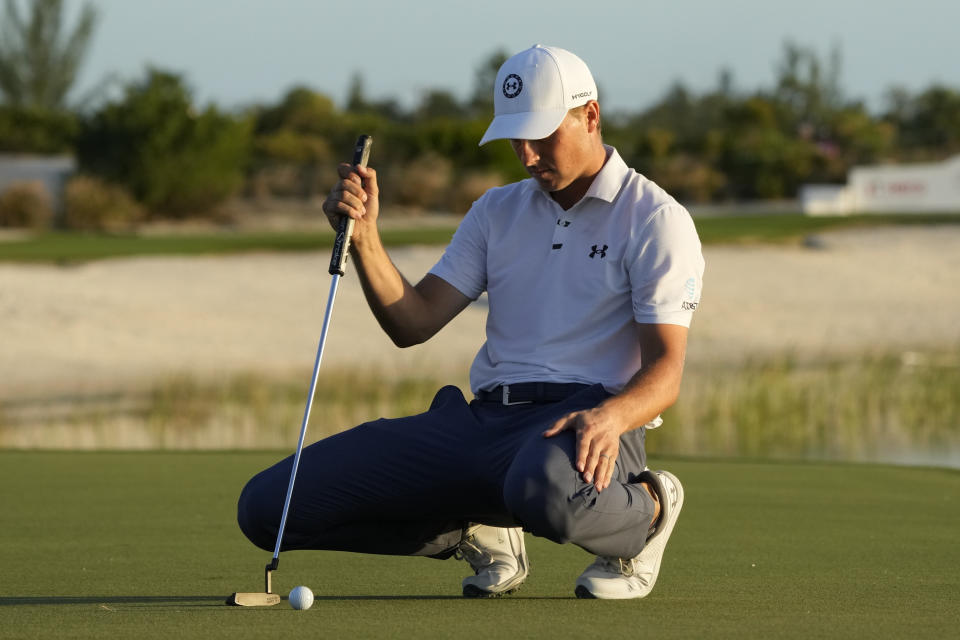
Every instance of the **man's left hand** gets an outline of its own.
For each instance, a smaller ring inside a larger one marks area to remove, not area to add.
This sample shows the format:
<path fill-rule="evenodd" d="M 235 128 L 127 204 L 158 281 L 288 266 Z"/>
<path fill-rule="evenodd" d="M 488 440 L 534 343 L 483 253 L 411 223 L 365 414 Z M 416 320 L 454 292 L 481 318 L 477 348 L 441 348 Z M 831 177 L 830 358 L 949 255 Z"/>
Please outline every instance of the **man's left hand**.
<path fill-rule="evenodd" d="M 543 433 L 543 437 L 552 437 L 565 430 L 574 430 L 576 437 L 576 468 L 582 474 L 585 481 L 594 483 L 599 492 L 610 485 L 619 449 L 619 440 L 622 430 L 621 425 L 600 407 L 565 414 Z"/>

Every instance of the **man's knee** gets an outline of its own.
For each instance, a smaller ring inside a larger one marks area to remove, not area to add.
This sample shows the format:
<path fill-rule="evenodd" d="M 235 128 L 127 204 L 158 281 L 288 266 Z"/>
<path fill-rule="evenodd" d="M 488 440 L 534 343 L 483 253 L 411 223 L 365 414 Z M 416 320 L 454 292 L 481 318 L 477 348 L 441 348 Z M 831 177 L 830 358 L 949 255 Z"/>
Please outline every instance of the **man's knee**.
<path fill-rule="evenodd" d="M 577 522 L 577 503 L 582 502 L 577 493 L 577 474 L 567 453 L 558 447 L 541 447 L 535 452 L 521 452 L 508 472 L 504 485 L 504 501 L 512 516 L 533 534 L 560 543 L 565 543 L 574 539 Z"/>
<path fill-rule="evenodd" d="M 279 527 L 280 508 L 277 507 L 274 492 L 267 490 L 265 472 L 261 472 L 247 483 L 242 491 L 238 501 L 237 514 L 238 525 L 243 533 L 254 545 L 271 552 L 275 548 L 276 538 Z"/>

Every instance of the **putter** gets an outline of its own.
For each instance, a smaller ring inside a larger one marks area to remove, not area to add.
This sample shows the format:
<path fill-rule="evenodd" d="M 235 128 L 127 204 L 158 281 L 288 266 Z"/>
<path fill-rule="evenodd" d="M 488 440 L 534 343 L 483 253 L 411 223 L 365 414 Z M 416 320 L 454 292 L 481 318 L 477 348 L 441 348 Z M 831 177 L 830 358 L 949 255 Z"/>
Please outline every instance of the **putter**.
<path fill-rule="evenodd" d="M 282 601 L 279 594 L 272 593 L 272 572 L 278 568 L 279 557 L 294 485 L 308 424 L 320 366 L 340 277 L 344 275 L 350 241 L 355 222 L 353 218 L 342 216 L 338 227 L 328 271 L 332 276 L 331 286 L 310 386 L 298 442 L 293 463 L 274 552 L 271 562 L 265 566 L 265 592 L 235 592 L 226 600 L 226 604 L 240 606 L 272 606 Z M 356 142 L 352 165 L 366 167 L 373 137 L 366 135 L 361 135 Z"/>

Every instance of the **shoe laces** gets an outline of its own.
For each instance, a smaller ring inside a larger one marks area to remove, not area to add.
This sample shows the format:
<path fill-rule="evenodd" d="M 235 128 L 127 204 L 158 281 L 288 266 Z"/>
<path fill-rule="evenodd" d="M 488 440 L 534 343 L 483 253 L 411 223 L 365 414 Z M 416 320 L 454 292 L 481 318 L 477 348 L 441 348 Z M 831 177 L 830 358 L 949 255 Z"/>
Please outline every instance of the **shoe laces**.
<path fill-rule="evenodd" d="M 474 570 L 477 573 L 492 562 L 492 557 L 480 547 L 476 543 L 476 537 L 472 535 L 464 539 L 460 544 L 454 553 L 454 557 L 459 560 L 466 560 Z"/>
<path fill-rule="evenodd" d="M 595 563 L 598 567 L 605 571 L 622 575 L 625 577 L 632 577 L 636 572 L 636 559 L 632 558 L 626 559 L 618 557 L 602 556 L 597 556 Z"/>
<path fill-rule="evenodd" d="M 634 558 L 627 558 L 598 556 L 594 564 L 604 571 L 610 573 L 616 574 L 625 578 L 635 579 L 645 586 L 649 585 L 651 573 L 648 571 L 644 571 L 638 557 Z"/>

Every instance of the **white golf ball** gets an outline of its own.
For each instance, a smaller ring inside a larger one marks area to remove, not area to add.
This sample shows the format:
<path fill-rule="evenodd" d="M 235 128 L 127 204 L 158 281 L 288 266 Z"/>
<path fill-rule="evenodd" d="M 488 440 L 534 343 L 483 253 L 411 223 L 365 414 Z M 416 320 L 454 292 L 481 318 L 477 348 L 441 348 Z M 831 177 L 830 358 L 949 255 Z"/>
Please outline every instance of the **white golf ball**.
<path fill-rule="evenodd" d="M 314 594 L 307 586 L 297 586 L 289 593 L 289 602 L 293 609 L 300 610 L 306 610 L 310 608 L 314 601 Z"/>

